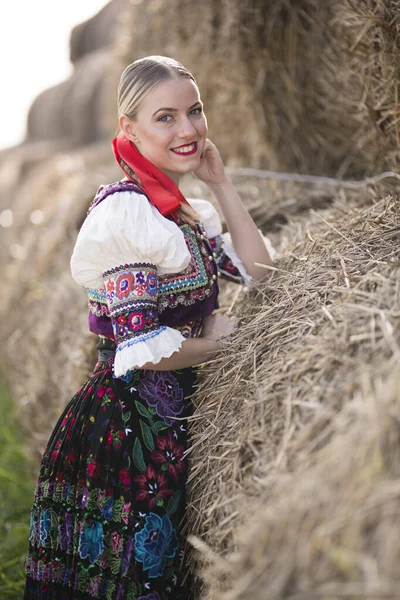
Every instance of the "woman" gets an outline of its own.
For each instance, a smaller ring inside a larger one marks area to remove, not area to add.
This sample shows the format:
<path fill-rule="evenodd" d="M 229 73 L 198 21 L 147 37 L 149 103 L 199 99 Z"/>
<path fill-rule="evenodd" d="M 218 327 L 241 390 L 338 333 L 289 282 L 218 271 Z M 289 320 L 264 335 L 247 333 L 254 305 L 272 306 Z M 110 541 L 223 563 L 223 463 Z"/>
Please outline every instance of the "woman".
<path fill-rule="evenodd" d="M 99 359 L 91 376 L 69 403 L 54 430 L 43 457 L 31 517 L 30 550 L 26 563 L 27 577 L 25 599 L 80 599 L 145 600 L 183 599 L 187 597 L 180 570 L 183 542 L 180 532 L 184 517 L 187 470 L 187 418 L 191 413 L 190 395 L 195 391 L 195 366 L 212 358 L 220 348 L 221 338 L 232 334 L 236 322 L 213 311 L 218 307 L 218 274 L 241 283 L 262 279 L 266 271 L 254 263 L 273 264 L 263 239 L 232 186 L 217 149 L 207 137 L 207 124 L 195 79 L 181 64 L 169 58 L 154 56 L 141 59 L 127 67 L 121 77 L 118 93 L 119 134 L 113 142 L 114 155 L 126 176 L 121 181 L 100 187 L 78 236 L 70 264 L 74 279 L 89 290 L 89 329 L 99 336 Z M 188 203 L 177 187 L 182 173 L 192 172 L 212 190 L 225 218 L 231 237 L 222 234 L 220 218 L 211 203 L 197 199 Z"/>

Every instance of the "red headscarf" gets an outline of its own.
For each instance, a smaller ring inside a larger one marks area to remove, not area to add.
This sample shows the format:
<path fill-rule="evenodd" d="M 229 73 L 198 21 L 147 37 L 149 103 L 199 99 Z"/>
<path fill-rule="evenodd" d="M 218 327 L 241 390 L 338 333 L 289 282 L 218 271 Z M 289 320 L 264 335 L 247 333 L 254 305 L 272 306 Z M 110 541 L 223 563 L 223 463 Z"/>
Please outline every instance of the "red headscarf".
<path fill-rule="evenodd" d="M 151 202 L 159 211 L 164 216 L 171 215 L 176 221 L 177 217 L 174 213 L 180 208 L 181 204 L 189 204 L 175 183 L 165 174 L 139 152 L 134 144 L 121 131 L 112 143 L 113 151 L 116 159 L 123 172 L 145 192 Z"/>

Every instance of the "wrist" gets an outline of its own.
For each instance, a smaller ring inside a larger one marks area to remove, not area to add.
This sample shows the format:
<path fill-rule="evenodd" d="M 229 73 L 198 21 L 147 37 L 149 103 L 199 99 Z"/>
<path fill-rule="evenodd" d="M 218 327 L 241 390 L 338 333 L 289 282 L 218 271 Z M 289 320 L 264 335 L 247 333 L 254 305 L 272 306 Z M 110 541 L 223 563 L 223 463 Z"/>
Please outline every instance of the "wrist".
<path fill-rule="evenodd" d="M 212 352 L 220 350 L 222 346 L 220 339 L 216 339 L 212 337 L 212 334 L 210 334 L 210 337 L 206 336 L 202 338 L 207 343 L 208 351 Z"/>
<path fill-rule="evenodd" d="M 216 195 L 221 191 L 227 188 L 232 187 L 232 182 L 229 177 L 225 174 L 224 174 L 223 178 L 220 180 L 216 182 L 208 182 L 207 184 L 210 190 L 216 194 Z"/>

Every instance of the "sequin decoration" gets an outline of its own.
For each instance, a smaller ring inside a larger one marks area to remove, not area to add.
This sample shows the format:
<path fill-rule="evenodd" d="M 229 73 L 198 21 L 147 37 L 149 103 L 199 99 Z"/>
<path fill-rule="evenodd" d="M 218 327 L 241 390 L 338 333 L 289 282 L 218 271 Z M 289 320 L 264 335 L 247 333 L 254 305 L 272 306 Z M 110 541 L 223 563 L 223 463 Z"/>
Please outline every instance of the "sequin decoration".
<path fill-rule="evenodd" d="M 221 235 L 209 238 L 209 242 L 214 254 L 216 263 L 221 277 L 228 280 L 233 282 L 238 283 L 244 284 L 245 282 L 239 270 L 233 263 L 231 259 L 225 252 L 223 249 L 223 239 Z"/>

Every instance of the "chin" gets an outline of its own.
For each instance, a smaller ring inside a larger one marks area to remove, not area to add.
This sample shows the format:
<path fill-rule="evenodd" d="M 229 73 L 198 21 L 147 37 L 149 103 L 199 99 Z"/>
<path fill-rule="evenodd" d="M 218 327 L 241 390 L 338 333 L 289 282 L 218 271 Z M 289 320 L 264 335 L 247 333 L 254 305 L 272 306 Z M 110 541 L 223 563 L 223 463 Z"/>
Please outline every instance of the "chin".
<path fill-rule="evenodd" d="M 196 169 L 200 166 L 200 158 L 196 157 L 194 157 L 190 160 L 188 160 L 184 163 L 180 165 L 174 165 L 174 170 L 177 172 L 181 173 L 185 173 L 190 172 Z"/>

